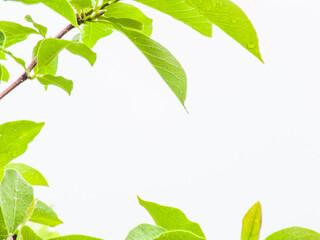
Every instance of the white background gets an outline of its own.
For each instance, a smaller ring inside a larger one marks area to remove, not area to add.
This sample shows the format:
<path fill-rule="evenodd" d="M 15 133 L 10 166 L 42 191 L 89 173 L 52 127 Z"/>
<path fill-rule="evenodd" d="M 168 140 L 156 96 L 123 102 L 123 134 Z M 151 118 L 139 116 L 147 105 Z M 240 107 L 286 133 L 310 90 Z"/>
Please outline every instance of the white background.
<path fill-rule="evenodd" d="M 258 33 L 264 65 L 218 28 L 213 28 L 213 38 L 206 38 L 179 22 L 165 15 L 145 7 L 141 8 L 146 14 L 154 19 L 154 32 L 152 37 L 170 50 L 182 64 L 188 74 L 187 114 L 174 95 L 143 56 L 128 39 L 117 33 L 99 42 L 94 49 L 98 54 L 98 60 L 93 68 L 84 60 L 67 53 L 62 53 L 58 73 L 74 81 L 74 89 L 71 98 L 62 90 L 52 86 L 45 92 L 42 86 L 35 81 L 25 82 L 2 100 L 0 106 L 1 122 L 25 119 L 47 122 L 41 133 L 29 147 L 28 151 L 16 160 L 29 164 L 42 172 L 52 188 L 37 188 L 37 197 L 53 205 L 56 211 L 65 224 L 56 229 L 65 234 L 78 233 L 109 239 L 124 239 L 129 230 L 142 222 L 153 223 L 148 213 L 138 205 L 136 194 L 144 199 L 179 208 L 185 212 L 190 219 L 200 224 L 208 239 L 240 239 L 242 216 L 258 200 L 262 203 L 263 213 L 262 240 L 273 232 L 286 227 L 299 226 L 319 231 L 320 207 L 319 181 L 320 153 L 320 63 L 319 59 L 320 49 L 320 2 L 316 0 L 236 0 L 237 4 L 247 13 Z M 27 7 L 18 3 L 0 2 L 0 19 L 16 21 L 27 25 L 23 19 L 24 15 L 31 14 L 35 20 L 49 27 L 51 37 L 60 31 L 68 22 L 44 6 Z M 20 44 L 10 49 L 30 61 L 31 49 L 38 37 L 31 36 L 25 44 Z M 21 69 L 11 64 L 12 82 L 20 75 Z M 0 91 L 8 85 L 1 83 Z"/>

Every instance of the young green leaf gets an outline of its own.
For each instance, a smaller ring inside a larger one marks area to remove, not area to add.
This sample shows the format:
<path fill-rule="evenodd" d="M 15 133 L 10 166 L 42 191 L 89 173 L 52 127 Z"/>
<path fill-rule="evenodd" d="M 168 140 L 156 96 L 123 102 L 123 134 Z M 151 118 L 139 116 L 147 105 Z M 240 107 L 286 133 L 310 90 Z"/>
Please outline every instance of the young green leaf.
<path fill-rule="evenodd" d="M 27 71 L 28 71 L 26 67 L 25 61 L 22 59 L 18 57 L 17 57 L 12 53 L 11 52 L 1 48 L 0 46 L 0 50 L 4 51 L 7 55 L 8 55 L 17 63 L 21 66 Z"/>
<path fill-rule="evenodd" d="M 320 234 L 312 230 L 307 229 L 299 227 L 290 227 L 292 228 L 287 228 L 274 233 L 267 237 L 266 240 L 320 240 Z"/>
<path fill-rule="evenodd" d="M 21 230 L 21 232 L 23 240 L 42 240 L 42 238 L 41 238 L 28 226 L 23 226 Z"/>
<path fill-rule="evenodd" d="M 87 45 L 90 49 L 91 48 L 96 44 L 98 40 L 111 34 L 114 31 L 108 25 L 103 23 L 97 22 L 86 22 L 81 26 L 82 28 L 81 39 L 83 43 Z"/>
<path fill-rule="evenodd" d="M 126 35 L 144 55 L 149 61 L 181 102 L 183 106 L 186 98 L 187 86 L 187 80 L 185 72 L 180 64 L 172 54 L 166 49 L 161 45 L 147 36 L 137 31 L 131 30 L 118 26 L 118 29 Z"/>
<path fill-rule="evenodd" d="M 50 85 L 54 85 L 61 88 L 67 92 L 70 96 L 73 88 L 73 81 L 67 79 L 61 76 L 43 75 L 36 75 L 37 78 L 40 83 L 46 86 Z"/>
<path fill-rule="evenodd" d="M 50 63 L 44 66 L 39 70 L 38 67 L 38 65 L 35 66 L 33 70 L 35 73 L 45 75 L 53 75 L 53 76 L 57 73 L 58 65 L 58 54 Z M 36 58 L 38 55 L 39 48 L 43 40 L 40 40 L 36 45 L 33 50 L 32 57 L 32 59 Z"/>
<path fill-rule="evenodd" d="M 259 240 L 259 236 L 260 232 L 262 218 L 261 209 L 261 205 L 258 201 L 256 204 L 251 207 L 244 217 L 242 223 L 242 227 L 241 240 Z"/>
<path fill-rule="evenodd" d="M 73 9 L 69 1 L 67 0 L 41 0 L 41 2 L 59 14 L 65 18 L 70 21 L 73 26 L 78 27 L 77 19 Z"/>
<path fill-rule="evenodd" d="M 14 169 L 18 170 L 23 177 L 29 184 L 34 185 L 45 186 L 49 186 L 46 180 L 40 172 L 33 168 L 25 164 L 21 163 L 10 163 L 0 170 L 0 181 L 1 181 L 4 175 L 4 171 L 7 169 Z"/>
<path fill-rule="evenodd" d="M 39 34 L 37 31 L 31 28 L 23 26 L 17 23 L 6 21 L 0 21 L 0 28 L 4 33 L 6 37 L 6 40 L 4 46 L 6 48 L 8 47 L 24 40 L 31 34 Z"/>
<path fill-rule="evenodd" d="M 18 227 L 24 220 L 30 205 L 33 200 L 33 189 L 31 185 L 25 181 L 21 175 L 17 170 L 13 169 L 8 169 L 5 171 L 5 175 L 1 183 L 0 188 L 1 200 L 0 198 L 1 207 L 6 227 L 9 233 L 14 233 Z"/>
<path fill-rule="evenodd" d="M 38 64 L 37 73 L 41 72 L 43 68 L 49 65 L 58 55 L 62 50 L 66 48 L 68 51 L 79 56 L 83 57 L 92 65 L 93 65 L 96 59 L 96 54 L 89 49 L 85 44 L 59 39 L 58 39 L 53 38 L 43 39 L 39 47 L 38 54 Z"/>
<path fill-rule="evenodd" d="M 167 232 L 168 231 L 161 227 L 148 224 L 141 224 L 139 225 L 130 231 L 125 240 L 152 240 L 158 237 L 165 232 Z"/>
<path fill-rule="evenodd" d="M 8 122 L 0 125 L 0 168 L 5 167 L 10 161 L 24 153 L 27 149 L 29 143 L 33 141 L 34 138 L 38 135 L 44 124 L 45 123 L 36 123 L 31 121 L 27 121 L 23 120 L 23 121 Z"/>
<path fill-rule="evenodd" d="M 0 239 L 6 239 L 8 235 L 8 231 L 7 231 L 4 219 L 1 208 L 0 206 Z"/>
<path fill-rule="evenodd" d="M 151 202 L 145 201 L 138 197 L 140 205 L 144 207 L 149 213 L 152 217 L 157 225 L 169 231 L 176 230 L 181 230 L 188 231 L 196 235 L 201 238 L 205 238 L 205 236 L 203 232 L 198 223 L 192 222 L 188 220 L 184 213 L 180 210 L 176 208 L 164 206 Z"/>
<path fill-rule="evenodd" d="M 156 0 L 158 1 L 150 0 L 134 0 L 136 1 L 158 10 L 188 25 L 200 33 L 211 38 L 212 34 L 212 24 L 208 19 L 198 12 L 195 8 L 190 5 L 184 0 L 175 1 L 171 0 Z"/>
<path fill-rule="evenodd" d="M 30 219 L 28 219 L 32 222 L 33 222 L 45 225 L 52 227 L 54 227 L 58 225 L 63 223 L 58 217 L 56 213 L 46 204 L 43 202 L 39 200 L 36 205 L 32 215 Z"/>
<path fill-rule="evenodd" d="M 205 237 L 201 237 L 191 232 L 187 231 L 184 231 L 178 230 L 176 231 L 169 231 L 164 233 L 157 238 L 153 239 L 156 240 L 176 240 L 180 239 L 187 240 L 205 240 Z"/>
<path fill-rule="evenodd" d="M 263 62 L 259 49 L 258 39 L 257 34 L 252 24 L 246 15 L 239 7 L 229 0 L 209 0 L 205 1 L 199 0 L 185 0 L 196 9 L 209 20 L 216 25 L 226 33 L 234 39 L 255 56 Z"/>
<path fill-rule="evenodd" d="M 103 240 L 101 239 L 87 236 L 79 235 L 70 235 L 66 236 L 62 236 L 48 239 L 49 240 Z"/>
<path fill-rule="evenodd" d="M 142 12 L 139 9 L 132 5 L 119 2 L 110 5 L 107 10 L 103 17 L 108 18 L 125 19 L 129 19 L 134 20 L 142 24 L 142 29 L 140 29 L 144 34 L 150 37 L 152 32 L 152 19 L 149 18 Z"/>
<path fill-rule="evenodd" d="M 0 63 L 1 68 L 0 66 L 0 82 L 3 81 L 8 82 L 8 81 L 10 77 L 8 70 L 2 65 Z"/>
<path fill-rule="evenodd" d="M 28 16 L 25 16 L 26 21 L 27 21 L 33 24 L 34 27 L 38 29 L 39 33 L 44 37 L 42 38 L 46 38 L 47 28 L 42 25 L 39 24 L 33 21 L 32 17 L 30 15 L 26 15 Z"/>

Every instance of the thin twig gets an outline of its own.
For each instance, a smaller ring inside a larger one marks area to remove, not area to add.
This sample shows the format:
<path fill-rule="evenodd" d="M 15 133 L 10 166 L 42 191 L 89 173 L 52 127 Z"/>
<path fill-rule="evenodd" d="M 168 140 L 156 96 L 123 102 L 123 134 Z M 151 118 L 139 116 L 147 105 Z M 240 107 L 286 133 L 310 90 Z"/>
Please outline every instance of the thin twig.
<path fill-rule="evenodd" d="M 20 77 L 7 88 L 0 94 L 0 100 L 3 98 L 14 89 L 26 80 L 28 79 L 28 73 L 25 71 Z M 59 33 L 54 37 L 58 39 L 62 38 L 66 33 L 67 33 L 75 27 L 71 24 L 70 24 Z M 29 68 L 28 69 L 30 73 L 35 66 L 36 66 L 37 62 L 37 58 L 36 58 L 32 60 L 32 61 L 27 68 Z"/>
<path fill-rule="evenodd" d="M 25 71 L 19 78 L 3 91 L 0 95 L 0 100 L 3 98 L 14 89 L 22 83 L 28 79 L 28 73 Z M 76 28 L 71 24 L 70 24 L 59 33 L 55 36 L 55 38 L 60 39 L 67 33 L 74 28 Z M 29 73 L 30 73 L 37 63 L 37 58 L 34 58 L 28 67 Z M 76 16 L 78 24 L 79 25 L 81 25 L 83 23 L 81 18 L 80 18 L 78 14 Z M 109 1 L 108 3 L 103 4 L 100 8 L 100 10 L 102 10 L 106 8 L 106 7 L 110 5 Z M 104 12 L 99 12 L 95 18 L 99 18 Z M 86 14 L 90 14 L 93 12 L 93 8 L 86 13 Z M 115 3 L 119 1 L 120 0 L 115 0 L 111 3 Z"/>

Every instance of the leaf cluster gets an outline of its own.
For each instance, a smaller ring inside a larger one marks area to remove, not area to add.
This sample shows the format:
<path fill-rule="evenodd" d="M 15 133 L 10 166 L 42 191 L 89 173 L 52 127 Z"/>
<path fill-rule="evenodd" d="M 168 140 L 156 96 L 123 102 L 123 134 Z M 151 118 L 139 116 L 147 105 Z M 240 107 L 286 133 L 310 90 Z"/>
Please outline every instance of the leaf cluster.
<path fill-rule="evenodd" d="M 10 1 L 17 1 L 27 4 L 44 4 L 69 21 L 71 26 L 67 31 L 63 31 L 54 38 L 46 38 L 47 32 L 46 27 L 34 21 L 30 15 L 25 16 L 27 21 L 32 24 L 32 28 L 8 21 L 0 21 L 0 59 L 5 60 L 8 55 L 24 68 L 28 79 L 36 79 L 47 88 L 50 84 L 61 88 L 70 94 L 73 88 L 73 82 L 62 76 L 57 76 L 58 56 L 61 51 L 66 50 L 87 60 L 92 67 L 96 60 L 96 54 L 91 50 L 99 40 L 110 35 L 115 31 L 121 32 L 125 36 L 137 47 L 148 60 L 184 106 L 187 92 L 187 78 L 184 70 L 176 58 L 164 47 L 150 37 L 152 33 L 152 19 L 148 17 L 138 8 L 133 5 L 116 0 L 29 0 L 6 0 Z M 216 25 L 255 56 L 262 61 L 256 32 L 252 24 L 244 12 L 236 5 L 229 0 L 181 0 L 177 1 L 167 0 L 135 0 L 135 1 L 162 12 L 187 25 L 201 34 L 208 37 L 212 37 L 212 24 Z M 33 64 L 27 69 L 24 61 L 10 52 L 7 48 L 26 39 L 31 34 L 37 34 L 43 38 L 37 42 L 33 50 Z M 59 39 L 73 28 L 78 28 L 77 32 L 71 41 Z M 0 80 L 9 81 L 9 74 L 6 68 L 1 64 L 0 71 Z"/>

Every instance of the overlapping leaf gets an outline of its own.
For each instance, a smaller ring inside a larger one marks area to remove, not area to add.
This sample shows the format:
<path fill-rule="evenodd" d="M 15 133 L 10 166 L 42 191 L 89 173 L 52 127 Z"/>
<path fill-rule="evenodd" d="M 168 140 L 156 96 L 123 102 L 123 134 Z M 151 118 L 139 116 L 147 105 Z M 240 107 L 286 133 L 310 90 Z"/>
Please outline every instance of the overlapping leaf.
<path fill-rule="evenodd" d="M 56 213 L 52 210 L 53 209 L 43 202 L 39 200 L 36 205 L 32 215 L 30 219 L 30 221 L 41 224 L 46 225 L 52 227 L 54 227 L 62 223 L 63 223 L 58 217 Z"/>
<path fill-rule="evenodd" d="M 156 0 L 158 1 L 150 0 L 134 0 L 136 1 L 158 10 L 173 17 L 174 18 L 188 25 L 197 31 L 206 36 L 211 37 L 212 33 L 212 23 L 205 17 L 197 11 L 194 7 L 189 4 L 184 0 Z"/>
<path fill-rule="evenodd" d="M 242 223 L 242 227 L 241 240 L 259 240 L 259 236 L 260 232 L 262 218 L 261 209 L 261 205 L 258 201 L 255 205 L 253 205 L 244 217 Z"/>
<path fill-rule="evenodd" d="M 46 180 L 40 172 L 33 168 L 25 164 L 19 163 L 10 163 L 0 170 L 0 181 L 1 181 L 4 175 L 5 170 L 8 169 L 16 169 L 23 177 L 28 183 L 32 185 L 49 186 Z"/>
<path fill-rule="evenodd" d="M 82 10 L 87 9 L 92 7 L 92 1 L 90 0 L 70 0 L 71 5 L 76 9 L 79 14 L 80 14 Z"/>
<path fill-rule="evenodd" d="M 141 224 L 139 225 L 130 231 L 125 240 L 152 240 L 159 237 L 162 234 L 168 231 L 161 227 L 148 224 Z"/>
<path fill-rule="evenodd" d="M 31 185 L 26 182 L 18 171 L 14 169 L 9 169 L 5 171 L 5 175 L 1 183 L 0 190 L 1 197 L 0 199 L 1 207 L 6 227 L 9 233 L 14 233 L 20 224 L 24 221 L 25 217 L 30 205 L 33 200 L 33 189 Z"/>
<path fill-rule="evenodd" d="M 38 29 L 39 32 L 45 39 L 47 31 L 47 27 L 44 26 L 33 21 L 32 17 L 29 15 L 28 14 L 25 18 L 28 22 L 32 23 L 34 27 Z"/>
<path fill-rule="evenodd" d="M 19 156 L 25 152 L 29 143 L 33 141 L 34 137 L 37 136 L 44 124 L 45 123 L 37 123 L 30 121 L 22 120 L 24 121 L 18 121 L 5 123 L 0 126 L 0 169 L 6 166 L 10 161 Z"/>
<path fill-rule="evenodd" d="M 156 203 L 145 201 L 138 197 L 140 205 L 144 207 L 149 213 L 152 217 L 157 225 L 169 231 L 181 230 L 190 232 L 201 238 L 205 238 L 204 234 L 198 223 L 192 222 L 188 220 L 184 213 L 180 210 L 176 208 L 164 206 L 160 205 Z M 192 240 L 192 235 L 191 238 Z"/>
<path fill-rule="evenodd" d="M 38 65 L 35 66 L 33 70 L 34 70 L 34 72 L 38 74 L 49 75 L 53 75 L 53 76 L 57 73 L 58 65 L 58 54 L 56 57 L 52 59 L 52 61 L 48 64 L 44 66 L 40 69 L 39 70 Z M 33 50 L 32 57 L 32 59 L 36 58 L 38 55 L 39 48 L 43 40 L 40 40 L 36 45 Z"/>
<path fill-rule="evenodd" d="M 42 240 L 42 238 L 37 235 L 29 226 L 24 226 L 23 228 L 22 226 L 21 232 L 23 240 Z"/>
<path fill-rule="evenodd" d="M 38 54 L 38 64 L 37 73 L 42 71 L 42 67 L 43 68 L 49 65 L 58 55 L 63 49 L 67 49 L 70 52 L 84 58 L 92 65 L 93 65 L 96 59 L 96 54 L 89 49 L 85 44 L 59 39 L 51 38 L 47 38 L 49 39 L 42 40 L 42 41 L 39 47 Z"/>
<path fill-rule="evenodd" d="M 8 235 L 8 231 L 7 231 L 4 219 L 1 208 L 0 206 L 0 239 L 6 239 Z"/>
<path fill-rule="evenodd" d="M 169 231 L 165 233 L 164 233 L 157 238 L 154 238 L 154 240 L 179 240 L 177 239 L 184 240 L 203 240 L 206 238 L 202 237 L 201 237 L 191 232 L 187 231 L 184 231 L 178 230 L 176 231 Z"/>
<path fill-rule="evenodd" d="M 238 42 L 245 48 L 259 59 L 259 60 L 263 61 L 260 54 L 257 34 L 252 24 L 246 15 L 239 7 L 229 0 L 208 0 L 204 1 L 200 0 L 185 0 L 209 20 L 220 28 L 226 33 Z"/>
<path fill-rule="evenodd" d="M 127 22 L 129 22 L 128 19 L 138 22 L 141 24 L 141 32 L 148 36 L 151 36 L 152 30 L 152 19 L 149 18 L 137 8 L 136 7 L 129 4 L 122 3 L 118 2 L 109 6 L 107 11 L 101 19 L 105 19 L 103 18 L 110 19 L 127 19 Z M 137 25 L 136 27 L 132 27 L 137 29 Z"/>
<path fill-rule="evenodd" d="M 285 229 L 284 229 L 274 233 L 266 238 L 266 240 L 320 240 L 320 234 L 312 230 L 307 229 L 299 227 L 293 227 Z"/>
<path fill-rule="evenodd" d="M 113 32 L 112 28 L 106 24 L 98 22 L 85 22 L 82 26 L 81 41 L 85 44 L 90 48 L 91 48 L 96 44 L 98 40 L 109 35 Z"/>

